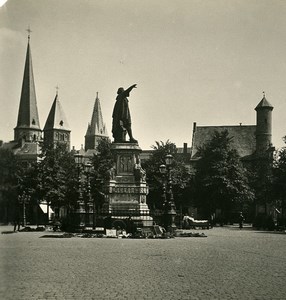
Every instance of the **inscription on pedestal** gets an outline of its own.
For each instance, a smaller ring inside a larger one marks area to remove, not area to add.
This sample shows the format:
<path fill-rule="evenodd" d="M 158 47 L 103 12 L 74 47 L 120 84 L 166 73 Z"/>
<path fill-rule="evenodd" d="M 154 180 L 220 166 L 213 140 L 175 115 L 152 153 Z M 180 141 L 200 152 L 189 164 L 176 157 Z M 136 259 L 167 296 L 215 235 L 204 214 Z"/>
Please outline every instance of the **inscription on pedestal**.
<path fill-rule="evenodd" d="M 110 189 L 111 193 L 124 194 L 147 194 L 148 190 L 147 187 L 120 187 L 116 186 L 118 187 L 110 187 Z"/>

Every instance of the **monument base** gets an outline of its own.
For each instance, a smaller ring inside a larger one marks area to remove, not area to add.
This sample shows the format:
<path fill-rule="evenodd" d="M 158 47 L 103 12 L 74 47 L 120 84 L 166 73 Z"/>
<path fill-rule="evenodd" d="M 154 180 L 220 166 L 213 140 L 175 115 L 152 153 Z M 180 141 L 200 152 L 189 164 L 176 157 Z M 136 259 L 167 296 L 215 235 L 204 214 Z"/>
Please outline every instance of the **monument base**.
<path fill-rule="evenodd" d="M 120 220 L 124 223 L 124 220 L 131 218 L 135 225 L 139 227 L 148 227 L 153 225 L 153 219 L 150 215 L 150 211 L 146 202 L 146 197 L 148 193 L 148 187 L 146 183 L 146 172 L 142 169 L 140 161 L 140 155 L 141 149 L 137 143 L 113 143 L 111 148 L 114 156 L 114 166 L 110 171 L 110 178 L 106 186 L 105 194 L 106 194 L 105 202 L 102 208 L 101 215 L 111 217 L 112 224 Z"/>

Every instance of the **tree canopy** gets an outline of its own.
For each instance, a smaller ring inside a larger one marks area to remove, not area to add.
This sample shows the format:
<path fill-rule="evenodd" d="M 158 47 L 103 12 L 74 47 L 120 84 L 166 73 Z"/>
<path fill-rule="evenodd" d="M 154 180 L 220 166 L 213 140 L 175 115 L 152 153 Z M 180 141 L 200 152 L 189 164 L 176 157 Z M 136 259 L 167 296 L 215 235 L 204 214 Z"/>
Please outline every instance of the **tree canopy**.
<path fill-rule="evenodd" d="M 154 151 L 152 153 L 150 159 L 143 163 L 142 166 L 146 171 L 146 179 L 148 184 L 150 188 L 150 192 L 147 198 L 147 202 L 151 208 L 153 207 L 160 208 L 162 207 L 162 203 L 161 199 L 162 195 L 162 188 L 164 177 L 159 170 L 160 165 L 166 164 L 165 159 L 167 154 L 171 154 L 173 157 L 173 163 L 171 167 L 171 171 L 173 187 L 174 199 L 175 203 L 177 207 L 182 204 L 182 201 L 186 203 L 189 199 L 186 195 L 185 191 L 189 187 L 190 181 L 190 173 L 189 169 L 186 164 L 184 156 L 178 153 L 177 148 L 175 144 L 168 140 L 165 142 L 159 141 L 161 142 L 156 141 L 152 147 Z"/>
<path fill-rule="evenodd" d="M 275 201 L 274 205 L 279 211 L 280 209 L 281 217 L 285 217 L 286 201 L 286 150 L 286 146 L 284 146 L 276 152 L 273 168 L 273 194 Z M 286 145 L 286 135 L 283 139 L 283 140 Z"/>
<path fill-rule="evenodd" d="M 75 205 L 78 195 L 77 186 L 78 188 L 78 176 L 73 153 L 68 152 L 65 145 L 58 144 L 56 147 L 47 147 L 43 149 L 42 158 L 38 166 L 38 193 L 41 198 L 45 200 L 53 206 L 58 208 L 64 205 L 70 207 Z"/>
<path fill-rule="evenodd" d="M 254 196 L 253 191 L 249 188 L 247 173 L 241 162 L 237 151 L 231 147 L 232 138 L 229 135 L 228 131 L 226 130 L 222 132 L 215 132 L 211 140 L 199 149 L 198 153 L 200 158 L 196 164 L 195 184 L 196 196 L 196 205 L 201 209 L 204 216 L 208 217 L 215 212 L 216 209 L 221 209 L 224 218 L 228 219 L 231 211 L 236 208 L 242 209 L 244 203 L 248 201 L 252 201 Z"/>

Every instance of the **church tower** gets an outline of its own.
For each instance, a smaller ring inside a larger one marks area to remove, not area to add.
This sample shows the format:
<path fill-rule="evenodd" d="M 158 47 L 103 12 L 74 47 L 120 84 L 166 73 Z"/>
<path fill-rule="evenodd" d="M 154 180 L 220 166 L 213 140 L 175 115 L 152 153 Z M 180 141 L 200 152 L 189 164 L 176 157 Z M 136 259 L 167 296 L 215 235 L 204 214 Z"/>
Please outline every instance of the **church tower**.
<path fill-rule="evenodd" d="M 58 92 L 57 92 L 50 111 L 45 125 L 43 130 L 44 132 L 44 143 L 47 147 L 52 145 L 54 146 L 58 144 L 66 144 L 68 152 L 70 149 L 70 135 L 71 131 L 69 127 L 68 123 L 58 97 Z"/>
<path fill-rule="evenodd" d="M 106 127 L 103 121 L 102 113 L 100 103 L 100 101 L 98 97 L 98 92 L 95 101 L 93 112 L 92 116 L 91 121 L 88 125 L 87 131 L 85 137 L 85 150 L 92 149 L 96 149 L 101 138 L 108 138 Z"/>
<path fill-rule="evenodd" d="M 265 93 L 263 91 L 263 97 L 262 99 L 256 107 L 255 109 L 257 113 L 256 132 L 256 150 L 257 154 L 261 154 L 266 152 L 271 146 L 272 148 L 272 114 L 273 106 L 269 103 L 265 97 Z"/>
<path fill-rule="evenodd" d="M 34 80 L 32 62 L 31 52 L 30 45 L 30 34 L 31 30 L 28 28 L 28 43 L 27 48 L 26 57 L 22 87 L 18 116 L 17 125 L 14 129 L 14 140 L 16 141 L 35 142 L 40 140 L 42 131 L 41 132 L 40 126 L 38 112 L 36 96 Z"/>

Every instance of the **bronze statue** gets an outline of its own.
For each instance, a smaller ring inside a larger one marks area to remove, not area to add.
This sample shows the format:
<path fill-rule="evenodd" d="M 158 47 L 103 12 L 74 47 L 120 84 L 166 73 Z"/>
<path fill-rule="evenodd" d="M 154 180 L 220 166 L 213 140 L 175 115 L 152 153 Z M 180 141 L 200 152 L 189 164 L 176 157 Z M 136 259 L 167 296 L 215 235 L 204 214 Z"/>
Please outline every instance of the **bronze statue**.
<path fill-rule="evenodd" d="M 116 102 L 114 106 L 112 118 L 113 118 L 112 129 L 112 133 L 114 138 L 114 142 L 116 143 L 125 142 L 126 140 L 126 132 L 128 133 L 130 140 L 131 143 L 138 143 L 138 141 L 137 140 L 133 138 L 131 126 L 131 117 L 129 107 L 129 101 L 127 97 L 129 97 L 129 93 L 130 93 L 132 89 L 137 87 L 135 83 L 127 89 L 125 91 L 123 87 L 119 88 L 117 92 Z"/>

